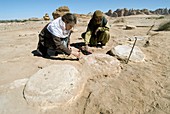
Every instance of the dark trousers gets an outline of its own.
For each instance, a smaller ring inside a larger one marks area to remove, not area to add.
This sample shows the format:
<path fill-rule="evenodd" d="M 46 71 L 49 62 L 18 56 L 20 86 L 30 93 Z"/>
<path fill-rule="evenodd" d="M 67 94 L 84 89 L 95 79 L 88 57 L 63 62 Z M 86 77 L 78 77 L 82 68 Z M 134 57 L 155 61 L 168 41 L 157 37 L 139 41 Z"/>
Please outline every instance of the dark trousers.
<path fill-rule="evenodd" d="M 44 46 L 40 43 L 39 42 L 37 49 L 38 50 L 40 51 L 43 57 L 46 57 L 47 55 L 47 47 Z"/>

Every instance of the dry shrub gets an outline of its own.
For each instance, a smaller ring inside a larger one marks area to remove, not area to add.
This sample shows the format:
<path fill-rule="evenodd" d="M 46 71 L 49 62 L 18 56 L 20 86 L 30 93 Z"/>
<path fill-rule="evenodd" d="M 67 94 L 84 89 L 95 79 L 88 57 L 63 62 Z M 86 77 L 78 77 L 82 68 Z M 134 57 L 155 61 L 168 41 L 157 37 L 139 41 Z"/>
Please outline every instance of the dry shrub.
<path fill-rule="evenodd" d="M 170 21 L 168 22 L 167 22 L 163 24 L 160 25 L 157 31 L 170 31 Z"/>
<path fill-rule="evenodd" d="M 155 20 L 160 19 L 164 19 L 166 17 L 162 16 L 159 16 L 161 17 L 148 17 L 145 19 L 157 19 Z"/>
<path fill-rule="evenodd" d="M 16 20 L 0 20 L 0 23 L 4 23 L 15 22 L 26 22 L 28 20 L 24 19 L 26 20 L 20 20 L 14 19 Z"/>

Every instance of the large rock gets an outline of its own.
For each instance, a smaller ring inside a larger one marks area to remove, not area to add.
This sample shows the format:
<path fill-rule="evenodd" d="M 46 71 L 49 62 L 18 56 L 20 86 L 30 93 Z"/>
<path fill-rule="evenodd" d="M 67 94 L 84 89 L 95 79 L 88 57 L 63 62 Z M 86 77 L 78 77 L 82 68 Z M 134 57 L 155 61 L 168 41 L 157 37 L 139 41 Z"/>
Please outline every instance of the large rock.
<path fill-rule="evenodd" d="M 132 25 L 127 25 L 125 26 L 126 28 L 124 29 L 129 30 L 136 29 L 136 26 Z"/>
<path fill-rule="evenodd" d="M 118 17 L 124 16 L 124 9 L 119 9 L 115 11 L 118 15 Z"/>
<path fill-rule="evenodd" d="M 136 10 L 132 9 L 130 9 L 129 12 L 128 16 L 129 15 L 136 15 Z"/>
<path fill-rule="evenodd" d="M 149 10 L 147 9 L 143 9 L 141 10 L 144 14 L 149 15 L 151 14 Z"/>
<path fill-rule="evenodd" d="M 106 15 L 111 16 L 112 16 L 113 13 L 112 10 L 109 10 L 106 14 Z"/>
<path fill-rule="evenodd" d="M 65 64 L 61 65 L 52 65 L 47 67 L 40 70 L 31 77 L 26 85 L 24 92 L 25 97 L 27 101 L 29 104 L 43 107 L 47 107 L 54 106 L 52 107 L 58 106 L 62 106 L 67 104 L 68 103 L 72 103 L 72 101 L 76 100 L 82 89 L 83 83 L 81 79 L 83 77 L 81 77 L 79 72 L 74 66 Z"/>
<path fill-rule="evenodd" d="M 115 12 L 113 12 L 112 17 L 118 17 L 118 14 Z"/>
<path fill-rule="evenodd" d="M 124 8 L 124 16 L 128 16 L 129 14 L 129 10 L 126 8 Z"/>
<path fill-rule="evenodd" d="M 170 13 L 170 9 L 166 8 L 161 8 L 154 10 L 156 11 L 151 11 L 147 9 L 141 9 L 143 10 L 135 9 L 137 10 L 133 9 L 129 9 L 129 10 L 126 8 L 122 9 L 118 9 L 114 11 L 113 12 L 112 14 L 112 10 L 110 10 L 105 14 L 112 17 L 113 17 L 129 16 L 130 15 L 150 15 L 154 14 L 161 15 L 169 15 Z"/>
<path fill-rule="evenodd" d="M 14 82 L 5 84 L 6 85 L 0 85 L 0 114 L 39 114 L 37 113 L 39 109 L 37 108 L 28 106 L 27 103 L 23 97 L 23 89 L 25 85 L 28 80 L 26 77 L 25 79 L 23 79 L 15 80 Z"/>
<path fill-rule="evenodd" d="M 55 19 L 59 17 L 64 15 L 65 14 L 70 12 L 69 8 L 66 6 L 62 6 L 60 7 L 57 9 L 55 9 L 57 10 L 52 13 L 53 19 Z"/>
<path fill-rule="evenodd" d="M 136 15 L 144 15 L 145 13 L 138 9 L 137 11 L 136 9 Z"/>
<path fill-rule="evenodd" d="M 43 17 L 44 20 L 49 21 L 50 19 L 49 15 L 46 13 Z"/>
<path fill-rule="evenodd" d="M 109 55 L 105 54 L 99 54 L 95 53 L 97 54 L 93 54 L 86 56 L 84 56 L 84 57 L 80 59 L 80 61 L 84 66 L 84 67 L 86 70 L 87 71 L 89 70 L 91 73 L 91 75 L 95 75 L 93 76 L 100 75 L 107 75 L 111 76 L 115 75 L 113 76 L 119 75 L 120 71 L 120 62 L 115 58 Z"/>
<path fill-rule="evenodd" d="M 113 53 L 119 57 L 119 58 L 124 59 L 126 60 L 129 56 L 130 53 L 132 49 L 132 46 L 130 45 L 120 45 L 116 46 L 113 50 L 114 50 Z M 135 46 L 131 55 L 130 60 L 136 62 L 140 62 L 144 61 L 145 57 L 145 56 L 141 50 L 136 46 Z"/>

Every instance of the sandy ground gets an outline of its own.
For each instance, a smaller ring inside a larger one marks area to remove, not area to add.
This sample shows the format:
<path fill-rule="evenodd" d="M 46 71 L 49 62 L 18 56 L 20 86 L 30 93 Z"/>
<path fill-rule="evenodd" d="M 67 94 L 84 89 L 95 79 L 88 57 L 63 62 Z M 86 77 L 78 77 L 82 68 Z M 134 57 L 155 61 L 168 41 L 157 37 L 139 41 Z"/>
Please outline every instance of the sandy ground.
<path fill-rule="evenodd" d="M 121 61 L 121 73 L 116 77 L 106 77 L 98 75 L 97 77 L 87 80 L 83 94 L 77 102 L 76 106 L 67 110 L 73 110 L 74 114 L 170 114 L 170 43 L 170 31 L 159 31 L 161 32 L 152 31 L 157 29 L 159 24 L 170 20 L 169 16 L 162 19 L 155 19 L 159 16 L 141 16 L 132 16 L 116 18 L 107 17 L 111 27 L 110 31 L 111 37 L 105 49 L 97 48 L 89 48 L 95 53 L 105 53 L 115 46 L 122 44 L 133 44 L 134 40 L 130 41 L 129 38 L 136 36 L 147 37 L 147 33 L 151 25 L 155 24 L 155 25 L 149 34 L 150 38 L 150 45 L 147 47 L 143 47 L 147 39 L 137 41 L 136 45 L 142 50 L 146 57 L 144 62 L 135 62 L 129 61 L 127 65 Z M 42 21 L 35 22 L 13 23 L 0 23 L 0 97 L 1 100 L 0 105 L 0 114 L 21 114 L 25 113 L 32 114 L 48 113 L 49 114 L 63 114 L 57 110 L 49 112 L 42 112 L 34 107 L 28 106 L 24 100 L 21 93 L 20 96 L 16 96 L 18 92 L 22 93 L 22 89 L 9 89 L 8 86 L 16 80 L 27 79 L 34 74 L 40 69 L 53 64 L 60 64 L 67 63 L 75 65 L 79 65 L 79 61 L 64 60 L 58 59 L 59 60 L 46 59 L 41 57 L 33 56 L 32 51 L 36 50 L 38 39 L 38 34 L 41 30 L 48 22 Z M 80 34 L 85 31 L 90 18 L 79 18 L 74 32 L 71 37 L 71 43 L 84 42 Z M 137 28 L 132 30 L 124 30 L 124 26 L 128 24 L 137 26 Z M 10 103 L 4 100 L 8 98 L 12 99 Z M 69 113 L 69 111 L 64 112 Z"/>

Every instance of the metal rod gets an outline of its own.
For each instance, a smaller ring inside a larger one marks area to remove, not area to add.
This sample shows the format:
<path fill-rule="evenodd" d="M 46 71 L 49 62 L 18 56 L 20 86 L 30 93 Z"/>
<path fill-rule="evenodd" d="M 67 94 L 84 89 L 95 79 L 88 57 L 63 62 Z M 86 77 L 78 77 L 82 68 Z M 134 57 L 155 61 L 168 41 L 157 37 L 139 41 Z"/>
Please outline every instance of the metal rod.
<path fill-rule="evenodd" d="M 133 51 L 135 45 L 137 40 L 137 37 L 135 37 L 135 40 L 132 48 L 129 55 L 128 60 L 127 58 L 126 64 L 127 64 Z"/>
<path fill-rule="evenodd" d="M 148 31 L 146 35 L 149 35 L 149 33 L 154 26 L 154 24 L 153 24 Z"/>

